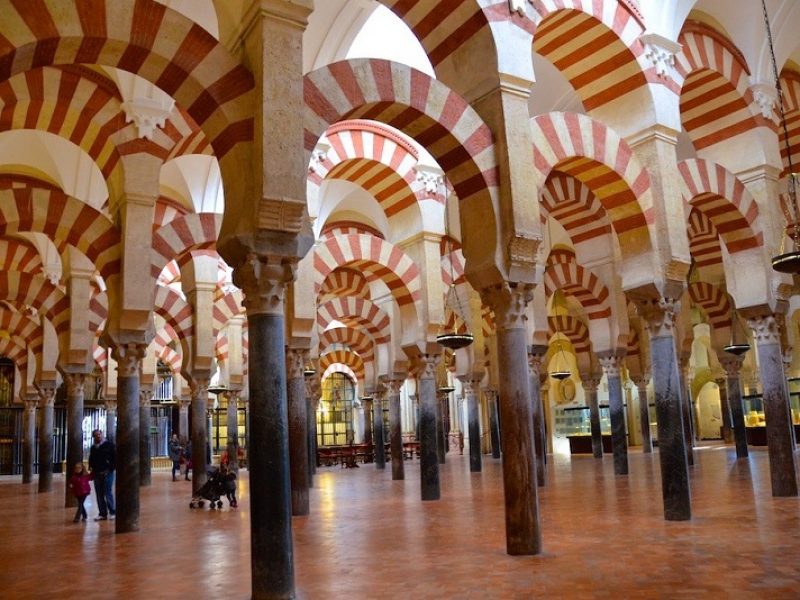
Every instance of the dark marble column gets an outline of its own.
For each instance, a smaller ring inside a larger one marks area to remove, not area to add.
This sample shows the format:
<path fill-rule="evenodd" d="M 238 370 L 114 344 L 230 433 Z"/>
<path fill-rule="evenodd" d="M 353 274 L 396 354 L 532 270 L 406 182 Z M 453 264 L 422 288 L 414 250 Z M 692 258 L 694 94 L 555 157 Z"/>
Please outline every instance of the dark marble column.
<path fill-rule="evenodd" d="M 383 405 L 385 392 L 382 388 L 375 391 L 373 399 L 373 437 L 375 449 L 375 465 L 377 469 L 384 470 L 386 461 L 385 452 L 385 436 L 383 414 Z"/>
<path fill-rule="evenodd" d="M 740 371 L 745 357 L 731 355 L 726 353 L 719 359 L 726 372 L 726 394 L 731 416 L 731 424 L 736 450 L 737 458 L 747 458 L 749 454 L 746 436 L 746 429 L 740 383 Z"/>
<path fill-rule="evenodd" d="M 628 475 L 627 439 L 626 430 L 626 423 L 620 369 L 622 365 L 623 356 L 617 353 L 610 352 L 597 355 L 606 376 L 609 394 L 609 406 L 612 434 L 612 444 L 614 463 L 614 472 L 618 475 Z"/>
<path fill-rule="evenodd" d="M 748 315 L 748 324 L 754 331 L 758 355 L 766 424 L 766 430 L 772 489 L 772 495 L 777 497 L 798 496 L 797 470 L 794 453 L 795 447 L 794 434 L 789 401 L 788 387 L 786 382 L 781 348 L 780 329 L 776 316 L 772 314 Z"/>
<path fill-rule="evenodd" d="M 117 432 L 117 402 L 116 398 L 108 398 L 105 400 L 106 418 L 106 425 L 105 438 L 115 444 L 116 444 Z"/>
<path fill-rule="evenodd" d="M 503 456 L 503 479 L 505 506 L 507 553 L 513 555 L 529 555 L 541 553 L 542 547 L 536 476 L 536 460 L 531 403 L 530 380 L 526 340 L 525 309 L 532 296 L 532 289 L 522 285 L 503 284 L 482 291 L 484 302 L 494 310 L 497 327 L 497 345 L 499 376 L 500 417 L 502 430 L 501 441 Z"/>
<path fill-rule="evenodd" d="M 316 474 L 317 460 L 317 409 L 321 384 L 319 379 L 316 374 L 306 376 L 305 380 L 307 407 L 308 433 L 309 480 L 309 487 L 313 487 L 314 483 L 313 475 Z"/>
<path fill-rule="evenodd" d="M 83 461 L 83 432 L 82 428 L 84 412 L 84 387 L 85 375 L 78 373 L 64 373 L 64 377 L 67 394 L 66 400 L 67 404 L 67 417 L 66 421 L 67 431 L 67 450 L 65 470 L 65 480 L 71 477 L 75 465 Z M 77 501 L 69 487 L 65 485 L 65 507 L 77 507 Z"/>
<path fill-rule="evenodd" d="M 665 520 L 689 520 L 691 516 L 691 498 L 681 404 L 681 379 L 679 374 L 674 333 L 674 320 L 680 304 L 669 298 L 637 298 L 637 306 L 649 329 L 650 339 L 652 374 L 657 418 L 659 455 Z"/>
<path fill-rule="evenodd" d="M 531 345 L 528 349 L 528 354 L 531 400 L 531 407 L 533 420 L 536 461 L 537 483 L 540 487 L 545 485 L 546 477 L 546 462 L 547 448 L 544 423 L 545 420 L 540 388 L 541 362 L 548 349 L 547 345 Z"/>
<path fill-rule="evenodd" d="M 208 425 L 208 390 L 210 375 L 207 371 L 200 373 L 193 373 L 191 382 L 192 398 L 190 411 L 191 423 L 191 456 L 192 466 L 191 470 L 192 490 L 196 494 L 207 481 L 208 463 L 207 465 Z"/>
<path fill-rule="evenodd" d="M 152 388 L 148 389 L 144 389 L 140 388 L 139 394 L 140 398 L 140 404 L 139 409 L 140 413 L 139 420 L 140 427 L 139 450 L 139 468 L 140 486 L 147 486 L 151 485 L 152 476 L 151 475 L 152 467 L 150 443 L 150 433 L 152 421 L 151 414 L 151 402 L 153 395 Z"/>
<path fill-rule="evenodd" d="M 22 434 L 23 438 L 22 457 L 23 455 L 22 468 L 22 483 L 31 483 L 33 478 L 36 437 L 36 409 L 38 402 L 38 395 L 29 393 L 24 396 L 23 429 Z"/>
<path fill-rule="evenodd" d="M 252 598 L 257 599 L 294 598 L 294 575 L 288 430 L 284 300 L 287 284 L 294 279 L 296 265 L 289 263 L 272 264 L 271 259 L 252 254 L 234 270 L 234 283 L 243 290 L 248 321 L 249 341 L 248 365 L 249 399 L 248 469 L 250 474 L 250 513 Z"/>
<path fill-rule="evenodd" d="M 365 396 L 362 400 L 364 415 L 364 443 L 368 445 L 374 443 L 374 438 L 372 429 L 373 419 L 373 398 Z M 373 446 L 373 455 L 376 450 Z"/>
<path fill-rule="evenodd" d="M 729 443 L 733 441 L 733 433 L 730 408 L 728 400 L 726 381 L 721 378 L 716 380 L 716 382 L 719 388 L 721 420 L 721 432 L 722 438 L 725 443 Z"/>
<path fill-rule="evenodd" d="M 117 361 L 118 377 L 117 391 L 118 413 L 118 422 L 116 448 L 116 487 L 115 494 L 116 510 L 115 533 L 138 532 L 140 511 L 140 414 L 139 405 L 140 399 L 139 378 L 141 362 L 146 352 L 146 345 L 131 343 L 116 345 L 112 351 L 112 357 Z"/>
<path fill-rule="evenodd" d="M 226 419 L 227 439 L 226 450 L 227 450 L 230 468 L 237 472 L 239 468 L 238 461 L 238 450 L 239 446 L 238 439 L 238 406 L 239 390 L 232 389 L 227 392 L 227 404 Z"/>
<path fill-rule="evenodd" d="M 480 383 L 483 378 L 478 376 L 472 377 L 466 376 L 461 378 L 462 383 L 467 406 L 468 435 L 470 466 L 470 472 L 481 472 L 482 468 L 482 459 L 480 429 L 479 395 Z"/>
<path fill-rule="evenodd" d="M 679 367 L 679 371 L 681 391 L 680 395 L 683 429 L 687 458 L 687 463 L 690 467 L 694 465 L 693 450 L 692 410 L 692 396 L 690 388 L 687 382 L 687 373 L 688 367 L 686 361 L 682 361 Z"/>
<path fill-rule="evenodd" d="M 39 466 L 38 493 L 50 492 L 52 488 L 53 462 L 53 437 L 54 415 L 55 388 L 43 386 L 40 390 L 39 417 Z"/>
<path fill-rule="evenodd" d="M 404 464 L 402 432 L 401 411 L 401 400 L 400 391 L 404 381 L 401 379 L 386 380 L 387 392 L 387 400 L 389 407 L 390 437 L 390 449 L 392 472 L 392 480 L 404 480 Z"/>
<path fill-rule="evenodd" d="M 586 402 L 590 410 L 590 429 L 592 440 L 593 458 L 603 458 L 603 453 L 602 434 L 598 396 L 597 392 L 599 387 L 600 375 L 587 374 L 589 375 L 582 375 L 582 382 L 586 398 Z"/>
<path fill-rule="evenodd" d="M 286 353 L 287 380 L 288 424 L 292 516 L 304 516 L 309 514 L 308 430 L 307 432 L 306 395 L 305 382 L 303 372 L 308 356 L 308 350 L 288 349 Z"/>
<path fill-rule="evenodd" d="M 647 394 L 647 384 L 649 378 L 645 376 L 637 379 L 636 383 L 638 391 L 640 423 L 642 434 L 642 449 L 643 453 L 652 453 L 652 443 L 650 430 L 649 409 L 649 400 Z"/>
<path fill-rule="evenodd" d="M 436 419 L 436 414 L 438 401 L 435 378 L 436 367 L 441 356 L 437 354 L 427 354 L 422 356 L 418 386 L 419 416 L 418 426 L 419 430 L 421 487 L 421 497 L 423 501 L 440 499 L 440 486 L 438 452 L 438 437 Z"/>
<path fill-rule="evenodd" d="M 178 400 L 179 414 L 179 437 L 183 446 L 185 446 L 190 438 L 189 421 L 189 416 L 191 404 L 191 400 L 182 398 Z"/>
<path fill-rule="evenodd" d="M 492 458 L 501 458 L 501 449 L 499 423 L 498 406 L 498 394 L 497 390 L 491 389 L 487 389 L 485 393 L 487 400 L 489 412 L 489 421 L 490 439 L 492 454 Z"/>
<path fill-rule="evenodd" d="M 437 391 L 436 418 L 437 450 L 437 456 L 439 464 L 446 464 L 446 438 L 444 422 L 444 405 L 447 401 L 447 394 Z"/>

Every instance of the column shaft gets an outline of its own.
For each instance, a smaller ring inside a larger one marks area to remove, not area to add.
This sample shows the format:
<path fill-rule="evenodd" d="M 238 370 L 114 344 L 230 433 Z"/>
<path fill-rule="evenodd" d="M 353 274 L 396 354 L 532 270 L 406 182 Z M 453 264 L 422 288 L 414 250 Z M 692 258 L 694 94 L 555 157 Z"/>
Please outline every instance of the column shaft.
<path fill-rule="evenodd" d="M 597 391 L 599 383 L 597 379 L 584 380 L 584 386 L 590 411 L 590 429 L 591 433 L 593 454 L 594 458 L 603 458 L 603 453 L 602 434 L 598 396 Z"/>
<path fill-rule="evenodd" d="M 33 478 L 36 437 L 36 400 L 30 400 L 26 399 L 23 415 L 23 444 L 22 453 L 23 459 L 22 470 L 22 483 L 30 483 Z"/>
<path fill-rule="evenodd" d="M 614 461 L 614 472 L 618 475 L 624 475 L 628 473 L 627 445 L 625 416 L 620 369 L 621 357 L 613 355 L 599 358 L 606 374 L 609 396 L 609 408 L 612 432 L 612 445 Z"/>
<path fill-rule="evenodd" d="M 436 413 L 438 401 L 432 364 L 420 377 L 418 386 L 419 404 L 419 419 L 418 424 L 419 430 L 420 452 L 421 496 L 423 501 L 440 499 L 439 463 L 437 453 L 438 439 L 436 419 Z"/>
<path fill-rule="evenodd" d="M 738 369 L 733 372 L 729 370 L 726 379 L 727 397 L 731 412 L 732 426 L 736 449 L 737 458 L 747 458 L 749 453 L 746 436 L 746 431 L 743 406 Z"/>
<path fill-rule="evenodd" d="M 84 408 L 84 375 L 67 373 L 65 379 L 67 390 L 67 417 L 66 421 L 67 431 L 67 451 L 65 473 L 65 480 L 72 476 L 75 465 L 83 461 L 83 432 L 82 428 Z M 65 486 L 65 507 L 77 507 L 77 501 L 69 486 Z"/>
<path fill-rule="evenodd" d="M 363 401 L 364 419 L 364 443 L 368 445 L 373 443 L 374 440 L 372 431 L 373 429 L 373 399 L 366 399 Z M 373 448 L 373 455 L 377 450 L 374 446 Z"/>
<path fill-rule="evenodd" d="M 151 485 L 151 451 L 150 446 L 151 412 L 151 406 L 150 401 L 152 397 L 152 392 L 148 390 L 140 390 L 139 422 L 140 426 L 139 449 L 139 472 L 140 486 L 147 486 Z"/>
<path fill-rule="evenodd" d="M 227 435 L 227 449 L 229 465 L 233 470 L 238 471 L 238 396 L 234 394 L 229 394 L 227 401 L 226 423 Z"/>
<path fill-rule="evenodd" d="M 730 443 L 733 439 L 733 433 L 730 406 L 728 400 L 727 387 L 724 382 L 718 381 L 720 400 L 720 409 L 722 422 L 721 425 L 721 432 L 722 438 L 725 443 Z"/>
<path fill-rule="evenodd" d="M 191 403 L 181 400 L 179 403 L 179 437 L 184 445 L 187 443 L 190 438 L 189 423 L 189 415 Z"/>
<path fill-rule="evenodd" d="M 638 385 L 639 401 L 640 423 L 642 434 L 642 449 L 643 453 L 652 453 L 652 443 L 650 431 L 649 410 L 649 403 L 647 395 L 647 387 L 646 382 L 642 381 Z"/>
<path fill-rule="evenodd" d="M 373 400 L 373 432 L 375 464 L 376 468 L 380 470 L 385 469 L 386 458 L 385 455 L 385 443 L 383 413 L 383 391 L 376 394 Z"/>
<path fill-rule="evenodd" d="M 116 448 L 116 511 L 115 532 L 120 533 L 138 531 L 140 507 L 139 491 L 140 481 L 140 440 L 139 375 L 138 368 L 131 374 L 123 375 L 123 367 L 118 363 L 119 372 L 117 389 L 118 409 L 118 424 Z"/>
<path fill-rule="evenodd" d="M 117 404 L 116 399 L 106 401 L 106 439 L 116 445 L 117 419 Z"/>
<path fill-rule="evenodd" d="M 436 421 L 437 451 L 437 457 L 439 464 L 446 464 L 446 444 L 443 407 L 446 396 L 437 392 L 436 415 L 435 413 Z"/>
<path fill-rule="evenodd" d="M 301 352 L 291 351 L 287 355 L 288 379 L 288 425 L 292 516 L 303 516 L 309 514 L 308 433 L 307 428 L 306 399 L 306 389 L 302 371 L 305 360 Z"/>
<path fill-rule="evenodd" d="M 404 464 L 402 430 L 400 398 L 400 389 L 401 381 L 392 381 L 389 385 L 389 391 L 387 397 L 389 405 L 390 437 L 390 448 L 391 454 L 392 476 L 392 480 L 404 480 Z"/>
<path fill-rule="evenodd" d="M 480 381 L 466 382 L 465 390 L 468 418 L 468 435 L 469 445 L 470 467 L 470 472 L 481 472 L 482 468 L 482 460 L 480 442 L 480 424 L 479 411 L 478 392 Z"/>
<path fill-rule="evenodd" d="M 496 391 L 490 391 L 487 399 L 489 411 L 490 438 L 491 442 L 492 458 L 501 458 L 500 425 L 500 421 L 498 413 L 498 395 Z"/>
<path fill-rule="evenodd" d="M 207 423 L 208 397 L 208 379 L 200 379 L 195 381 L 191 406 L 191 432 L 192 489 L 195 494 L 207 481 L 207 448 L 208 444 Z"/>
<path fill-rule="evenodd" d="M 681 395 L 680 393 L 683 428 L 687 458 L 687 464 L 690 466 L 694 465 L 693 446 L 692 417 L 692 401 L 690 389 L 688 386 L 684 370 L 681 368 L 680 373 Z"/>
<path fill-rule="evenodd" d="M 541 487 L 545 485 L 546 465 L 546 448 L 544 407 L 542 403 L 540 385 L 540 373 L 541 361 L 547 350 L 547 346 L 541 345 L 532 345 L 528 352 L 530 397 L 533 422 L 536 463 L 537 485 Z"/>
<path fill-rule="evenodd" d="M 38 493 L 50 492 L 52 488 L 53 463 L 53 435 L 54 413 L 54 403 L 55 389 L 46 389 L 40 405 L 39 444 L 39 466 Z"/>

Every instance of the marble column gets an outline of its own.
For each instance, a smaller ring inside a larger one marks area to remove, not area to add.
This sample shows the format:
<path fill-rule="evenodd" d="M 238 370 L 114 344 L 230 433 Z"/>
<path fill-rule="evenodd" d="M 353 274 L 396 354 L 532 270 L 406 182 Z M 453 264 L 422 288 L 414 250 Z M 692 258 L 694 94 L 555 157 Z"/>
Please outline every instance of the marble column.
<path fill-rule="evenodd" d="M 227 450 L 230 468 L 238 472 L 239 467 L 238 462 L 238 450 L 239 446 L 238 439 L 238 400 L 240 391 L 236 389 L 232 389 L 227 392 L 227 406 L 226 419 L 227 439 L 226 450 Z"/>
<path fill-rule="evenodd" d="M 679 374 L 680 378 L 680 394 L 683 429 L 687 458 L 687 463 L 690 467 L 694 465 L 693 450 L 692 416 L 692 396 L 690 388 L 687 382 L 688 380 L 687 374 L 688 368 L 684 360 L 680 366 Z"/>
<path fill-rule="evenodd" d="M 106 427 L 105 438 L 115 444 L 116 444 L 117 422 L 117 402 L 116 398 L 108 398 L 105 400 L 106 418 Z"/>
<path fill-rule="evenodd" d="M 287 349 L 286 356 L 287 378 L 288 426 L 292 516 L 304 516 L 310 513 L 309 494 L 308 445 L 306 388 L 303 371 L 308 358 L 308 351 L 299 349 Z"/>
<path fill-rule="evenodd" d="M 436 423 L 437 449 L 437 457 L 439 464 L 446 464 L 446 438 L 444 422 L 443 407 L 447 400 L 447 394 L 437 391 L 436 415 L 435 413 Z"/>
<path fill-rule="evenodd" d="M 614 464 L 614 471 L 616 475 L 628 475 L 627 441 L 624 404 L 620 369 L 622 365 L 623 355 L 610 352 L 598 354 L 598 359 L 606 377 L 609 394 L 609 406 L 612 434 L 612 444 Z"/>
<path fill-rule="evenodd" d="M 309 487 L 313 487 L 314 483 L 313 475 L 316 474 L 317 460 L 317 409 L 321 384 L 318 377 L 315 375 L 306 376 L 305 381 L 307 405 L 308 435 L 309 480 Z"/>
<path fill-rule="evenodd" d="M 386 462 L 385 451 L 385 436 L 383 414 L 383 404 L 385 393 L 384 389 L 377 389 L 374 394 L 373 399 L 373 432 L 375 464 L 377 470 L 384 470 Z"/>
<path fill-rule="evenodd" d="M 190 410 L 191 424 L 191 459 L 192 465 L 191 472 L 193 493 L 197 493 L 202 486 L 207 482 L 207 474 L 208 466 L 207 462 L 208 428 L 208 398 L 209 374 L 205 373 L 192 375 L 191 389 L 192 397 Z"/>
<path fill-rule="evenodd" d="M 461 378 L 462 383 L 467 406 L 468 435 L 470 466 L 470 472 L 481 472 L 482 468 L 482 460 L 480 432 L 479 399 L 479 394 L 480 384 L 482 377 L 471 377 L 467 376 Z"/>
<path fill-rule="evenodd" d="M 726 353 L 719 359 L 726 372 L 726 395 L 731 414 L 731 423 L 736 450 L 737 459 L 747 458 L 749 454 L 746 436 L 746 428 L 740 382 L 740 372 L 744 360 L 744 356 L 736 356 Z"/>
<path fill-rule="evenodd" d="M 253 598 L 294 598 L 294 570 L 292 534 L 285 340 L 285 297 L 287 284 L 294 279 L 296 264 L 251 254 L 234 271 L 234 281 L 244 292 L 244 304 L 248 318 L 249 346 L 248 360 L 249 404 L 248 467 L 250 475 L 250 521 L 252 592 Z"/>
<path fill-rule="evenodd" d="M 55 388 L 49 387 L 40 388 L 39 418 L 39 464 L 38 493 L 50 492 L 52 488 L 53 462 L 53 451 L 54 447 L 53 440 Z"/>
<path fill-rule="evenodd" d="M 681 379 L 679 373 L 674 332 L 674 322 L 679 306 L 678 302 L 668 298 L 640 298 L 637 302 L 638 309 L 647 324 L 650 336 L 652 374 L 657 418 L 659 454 L 661 473 L 664 514 L 666 520 L 689 520 L 691 516 L 691 498 L 681 404 Z"/>
<path fill-rule="evenodd" d="M 652 453 L 652 443 L 650 431 L 649 408 L 649 402 L 647 392 L 648 377 L 645 376 L 637 378 L 636 383 L 638 391 L 640 424 L 642 433 L 642 449 L 643 453 Z"/>
<path fill-rule="evenodd" d="M 22 454 L 23 458 L 22 463 L 22 483 L 31 483 L 33 478 L 36 437 L 36 410 L 38 402 L 38 395 L 29 393 L 24 396 L 23 428 L 22 435 L 23 439 Z"/>
<path fill-rule="evenodd" d="M 594 458 L 603 458 L 603 452 L 602 434 L 598 396 L 598 389 L 600 381 L 599 375 L 587 375 L 581 377 L 586 398 L 586 402 L 590 410 L 590 429 L 591 433 L 593 454 Z"/>
<path fill-rule="evenodd" d="M 189 416 L 191 404 L 191 400 L 182 398 L 178 400 L 179 414 L 179 435 L 182 445 L 186 446 L 190 438 L 189 423 Z"/>
<path fill-rule="evenodd" d="M 140 441 L 139 378 L 141 362 L 146 352 L 146 345 L 131 343 L 113 346 L 112 355 L 117 362 L 118 376 L 117 392 L 118 412 L 118 423 L 116 447 L 116 509 L 115 532 L 120 533 L 139 531 L 140 497 Z"/>
<path fill-rule="evenodd" d="M 427 354 L 422 357 L 422 369 L 419 375 L 418 391 L 419 407 L 419 418 L 418 422 L 420 449 L 421 497 L 423 501 L 436 500 L 440 499 L 440 483 L 438 454 L 437 456 L 438 438 L 436 419 L 436 413 L 438 401 L 435 377 L 436 367 L 440 358 L 440 354 Z"/>
<path fill-rule="evenodd" d="M 489 412 L 489 423 L 491 448 L 492 458 L 501 458 L 501 449 L 498 408 L 498 391 L 493 389 L 489 389 L 484 393 L 487 397 L 487 401 Z"/>
<path fill-rule="evenodd" d="M 67 417 L 66 421 L 67 431 L 67 447 L 65 471 L 65 479 L 68 480 L 72 475 L 75 465 L 83 461 L 83 431 L 82 427 L 84 412 L 84 387 L 85 375 L 78 373 L 63 373 L 66 387 Z M 77 501 L 69 487 L 65 485 L 65 507 L 77 507 Z"/>
<path fill-rule="evenodd" d="M 545 486 L 546 464 L 546 448 L 544 408 L 542 403 L 540 386 L 541 362 L 548 349 L 547 345 L 531 345 L 528 349 L 528 356 L 531 398 L 531 408 L 533 417 L 534 437 L 536 460 L 537 486 Z"/>
<path fill-rule="evenodd" d="M 373 444 L 373 428 L 372 426 L 374 417 L 373 416 L 373 398 L 365 396 L 362 400 L 364 415 L 364 443 L 367 445 Z M 373 456 L 377 450 L 373 445 Z"/>
<path fill-rule="evenodd" d="M 733 432 L 731 422 L 731 415 L 727 391 L 726 383 L 724 379 L 717 379 L 716 382 L 718 386 L 720 398 L 721 428 L 721 435 L 723 440 L 726 444 L 733 441 Z"/>
<path fill-rule="evenodd" d="M 139 445 L 139 472 L 140 486 L 150 486 L 152 478 L 151 474 L 152 468 L 150 441 L 150 433 L 152 421 L 151 408 L 151 403 L 153 395 L 152 388 L 148 389 L 140 388 L 139 394 L 140 398 L 139 415 L 140 430 Z"/>
<path fill-rule="evenodd" d="M 526 306 L 532 297 L 532 289 L 528 286 L 509 284 L 502 284 L 482 291 L 482 296 L 487 305 L 494 310 L 497 329 L 497 348 L 499 375 L 500 418 L 502 430 L 503 476 L 507 553 L 513 555 L 530 555 L 540 553 L 542 549 L 536 476 L 536 459 L 531 404 L 530 379 L 527 352 L 525 314 Z"/>
<path fill-rule="evenodd" d="M 390 448 L 392 472 L 392 480 L 404 480 L 404 461 L 401 414 L 401 402 L 400 391 L 403 384 L 403 379 L 392 379 L 386 381 L 387 388 L 387 400 L 389 407 L 390 437 Z"/>
<path fill-rule="evenodd" d="M 766 430 L 772 490 L 772 495 L 777 497 L 798 496 L 798 487 L 796 463 L 794 454 L 795 446 L 794 434 L 789 401 L 788 387 L 786 382 L 781 348 L 780 329 L 776 316 L 772 314 L 761 314 L 747 317 L 748 324 L 753 330 L 757 348 L 766 424 Z"/>

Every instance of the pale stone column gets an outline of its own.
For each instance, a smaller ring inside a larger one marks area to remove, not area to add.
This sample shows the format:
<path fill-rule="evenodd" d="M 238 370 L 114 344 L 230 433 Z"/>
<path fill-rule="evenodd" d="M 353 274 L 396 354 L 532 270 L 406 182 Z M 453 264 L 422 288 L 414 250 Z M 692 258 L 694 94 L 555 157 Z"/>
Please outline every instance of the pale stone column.
<path fill-rule="evenodd" d="M 647 392 L 648 377 L 642 376 L 635 381 L 638 391 L 640 419 L 640 423 L 642 434 L 642 449 L 643 453 L 652 453 L 652 443 L 650 431 L 649 410 L 648 406 L 649 402 Z"/>
<path fill-rule="evenodd" d="M 53 460 L 53 438 L 55 387 L 41 387 L 40 392 L 39 415 L 40 419 L 39 428 L 39 468 L 38 493 L 50 492 L 52 488 Z"/>
<path fill-rule="evenodd" d="M 385 438 L 383 414 L 383 405 L 385 394 L 384 386 L 379 386 L 375 391 L 373 398 L 373 435 L 375 451 L 375 464 L 377 470 L 385 470 Z"/>
<path fill-rule="evenodd" d="M 152 472 L 150 441 L 150 432 L 152 420 L 151 415 L 151 403 L 153 395 L 152 387 L 148 389 L 140 389 L 140 413 L 139 417 L 140 421 L 140 436 L 139 440 L 140 468 L 139 472 L 140 478 L 140 486 L 151 486 Z"/>
<path fill-rule="evenodd" d="M 404 480 L 404 464 L 402 430 L 400 400 L 400 390 L 404 381 L 403 379 L 386 379 L 385 384 L 387 388 L 386 395 L 389 409 L 390 437 L 390 452 L 392 467 L 392 480 Z"/>
<path fill-rule="evenodd" d="M 444 417 L 444 411 L 443 407 L 447 400 L 448 393 L 446 394 L 437 390 L 437 396 L 436 411 L 435 415 L 436 421 L 437 453 L 437 457 L 439 464 L 446 464 L 446 452 L 447 444 Z"/>
<path fill-rule="evenodd" d="M 205 372 L 192 374 L 191 390 L 192 394 L 190 414 L 192 431 L 191 435 L 192 489 L 195 494 L 207 481 L 208 464 L 207 460 L 208 438 L 208 388 L 211 374 Z"/>
<path fill-rule="evenodd" d="M 593 454 L 594 458 L 603 458 L 603 453 L 602 433 L 598 395 L 598 389 L 600 381 L 600 376 L 588 374 L 581 377 L 587 403 L 590 410 L 590 429 L 591 433 Z"/>
<path fill-rule="evenodd" d="M 616 475 L 624 475 L 628 474 L 627 444 L 624 407 L 620 369 L 622 365 L 623 356 L 612 351 L 598 355 L 598 359 L 607 379 L 609 394 L 609 407 L 612 431 L 612 445 L 614 461 L 614 471 Z"/>
<path fill-rule="evenodd" d="M 67 431 L 67 452 L 65 470 L 65 478 L 68 482 L 73 472 L 75 464 L 83 462 L 83 433 L 82 428 L 84 408 L 84 387 L 85 375 L 80 373 L 73 373 L 65 372 L 64 377 L 67 393 L 67 417 L 66 421 Z M 65 507 L 77 507 L 77 501 L 69 487 L 65 485 Z"/>
<path fill-rule="evenodd" d="M 499 377 L 500 418 L 502 423 L 503 477 L 505 504 L 507 552 L 512 555 L 528 555 L 541 553 L 541 534 L 536 477 L 536 461 L 531 403 L 530 382 L 526 340 L 525 309 L 532 296 L 532 289 L 522 285 L 502 284 L 496 287 L 484 289 L 482 295 L 486 304 L 494 310 L 497 326 L 497 346 Z"/>
<path fill-rule="evenodd" d="M 110 397 L 105 399 L 106 419 L 106 427 L 105 438 L 115 444 L 116 444 L 117 419 L 117 404 L 116 397 Z"/>
<path fill-rule="evenodd" d="M 418 387 L 419 411 L 418 425 L 420 450 L 421 500 L 426 501 L 440 499 L 440 488 L 439 465 L 437 450 L 436 407 L 438 403 L 435 376 L 436 368 L 441 357 L 438 353 L 421 355 Z"/>
<path fill-rule="evenodd" d="M 121 533 L 138 531 L 139 527 L 140 499 L 139 495 L 140 477 L 140 439 L 139 376 L 141 362 L 146 352 L 146 344 L 131 343 L 113 346 L 114 357 L 117 362 L 118 380 L 117 390 L 118 412 L 118 425 L 116 447 L 116 510 L 115 533 Z"/>
<path fill-rule="evenodd" d="M 544 410 L 541 395 L 540 381 L 541 373 L 541 363 L 548 350 L 547 345 L 530 345 L 528 349 L 528 357 L 531 397 L 531 405 L 533 417 L 534 436 L 536 457 L 537 485 L 541 487 L 545 485 L 546 465 L 546 440 Z"/>
<path fill-rule="evenodd" d="M 374 445 L 372 426 L 374 420 L 373 415 L 373 398 L 366 396 L 362 397 L 362 404 L 364 415 L 364 444 L 368 445 L 373 444 L 373 456 L 377 449 Z"/>
<path fill-rule="evenodd" d="M 318 404 L 320 397 L 321 383 L 316 374 L 306 377 L 305 382 L 307 405 L 308 429 L 309 483 L 309 487 L 313 488 L 313 475 L 316 474 L 317 458 L 317 421 L 316 419 Z"/>
<path fill-rule="evenodd" d="M 681 411 L 682 411 L 683 432 L 685 440 L 687 459 L 687 463 L 690 467 L 694 465 L 693 446 L 694 439 L 692 429 L 692 398 L 691 389 L 688 382 L 688 357 L 684 357 L 679 363 Z"/>
<path fill-rule="evenodd" d="M 227 411 L 226 415 L 227 433 L 227 450 L 230 468 L 238 472 L 239 467 L 238 462 L 238 401 L 240 390 L 232 389 L 227 392 Z"/>
<path fill-rule="evenodd" d="M 465 398 L 467 405 L 467 427 L 469 448 L 470 466 L 470 472 L 481 472 L 482 468 L 482 457 L 480 433 L 479 391 L 482 376 L 464 376 L 460 378 L 462 382 Z"/>
<path fill-rule="evenodd" d="M 781 346 L 780 329 L 776 315 L 767 313 L 746 315 L 748 324 L 753 330 L 757 348 L 766 424 L 766 431 L 769 457 L 772 492 L 772 496 L 798 496 L 797 470 L 794 452 L 795 444 L 787 384 L 785 376 Z"/>
<path fill-rule="evenodd" d="M 308 351 L 303 349 L 287 349 L 286 355 L 287 377 L 288 430 L 292 510 L 292 516 L 303 516 L 309 514 L 309 483 L 307 413 L 306 389 L 303 371 L 308 357 Z"/>
<path fill-rule="evenodd" d="M 719 360 L 726 372 L 727 401 L 731 412 L 731 422 L 736 449 L 737 458 L 748 458 L 748 449 L 743 403 L 741 394 L 740 373 L 744 357 L 724 353 Z"/>
<path fill-rule="evenodd" d="M 23 460 L 23 464 L 22 483 L 31 483 L 33 476 L 33 472 L 36 438 L 36 410 L 38 403 L 38 397 L 36 394 L 28 393 L 23 396 L 24 401 L 23 424 L 23 446 L 22 450 Z"/>
<path fill-rule="evenodd" d="M 681 404 L 681 379 L 679 374 L 674 331 L 674 322 L 678 306 L 677 302 L 669 298 L 638 298 L 636 302 L 640 313 L 647 325 L 650 333 L 651 360 L 657 419 L 659 452 L 665 520 L 687 520 L 691 518 L 691 498 Z"/>

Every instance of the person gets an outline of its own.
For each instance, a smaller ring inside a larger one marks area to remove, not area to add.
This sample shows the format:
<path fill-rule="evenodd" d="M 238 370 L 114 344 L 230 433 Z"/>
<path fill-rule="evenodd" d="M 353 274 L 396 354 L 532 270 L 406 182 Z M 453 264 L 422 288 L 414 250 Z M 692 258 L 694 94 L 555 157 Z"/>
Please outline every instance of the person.
<path fill-rule="evenodd" d="M 192 453 L 192 444 L 191 440 L 188 440 L 187 444 L 184 451 L 184 457 L 186 462 L 185 479 L 186 481 L 190 481 L 189 473 L 192 466 L 192 459 L 191 461 Z"/>
<path fill-rule="evenodd" d="M 221 464 L 219 473 L 221 483 L 227 499 L 228 499 L 230 508 L 234 508 L 238 506 L 236 495 L 236 475 L 234 471 L 230 469 L 227 464 Z"/>
<path fill-rule="evenodd" d="M 93 442 L 89 456 L 89 468 L 95 484 L 95 490 L 98 504 L 99 514 L 95 521 L 107 520 L 110 512 L 111 517 L 115 517 L 115 508 L 113 494 L 113 487 L 115 464 L 115 448 L 114 444 L 103 438 L 102 430 L 96 429 L 92 432 Z"/>
<path fill-rule="evenodd" d="M 180 474 L 180 463 L 182 448 L 177 434 L 173 434 L 170 440 L 168 448 L 168 453 L 172 463 L 172 480 L 177 482 L 176 471 Z"/>
<path fill-rule="evenodd" d="M 84 505 L 86 498 L 91 494 L 90 479 L 90 475 L 82 462 L 74 464 L 74 471 L 68 483 L 70 489 L 77 500 L 78 506 L 73 521 L 75 524 L 80 520 L 86 523 L 87 517 L 87 513 Z"/>

